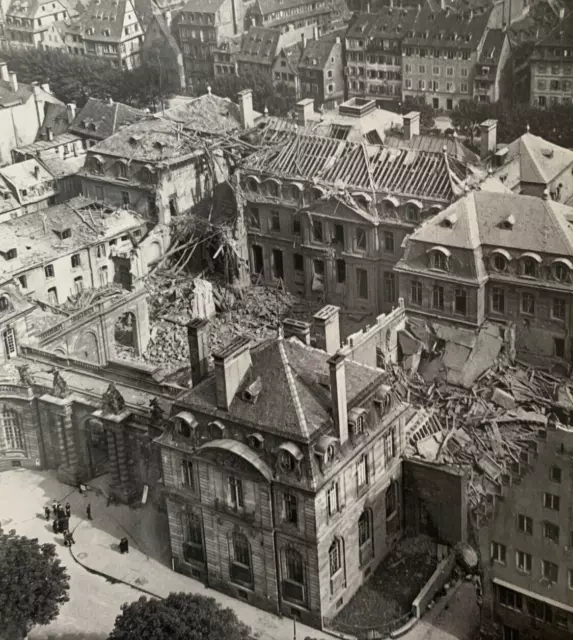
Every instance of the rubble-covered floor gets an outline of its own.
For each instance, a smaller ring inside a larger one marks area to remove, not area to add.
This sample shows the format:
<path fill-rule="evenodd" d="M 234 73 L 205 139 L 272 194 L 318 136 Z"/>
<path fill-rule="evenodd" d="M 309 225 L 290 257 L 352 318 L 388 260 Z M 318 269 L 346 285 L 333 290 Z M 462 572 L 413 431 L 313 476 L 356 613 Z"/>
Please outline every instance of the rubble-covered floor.
<path fill-rule="evenodd" d="M 411 609 L 412 603 L 433 573 L 437 566 L 437 544 L 425 535 L 401 540 L 380 564 L 367 582 L 360 588 L 352 599 L 334 620 L 334 628 L 344 631 L 351 627 L 375 627 L 385 625 L 407 614 Z"/>

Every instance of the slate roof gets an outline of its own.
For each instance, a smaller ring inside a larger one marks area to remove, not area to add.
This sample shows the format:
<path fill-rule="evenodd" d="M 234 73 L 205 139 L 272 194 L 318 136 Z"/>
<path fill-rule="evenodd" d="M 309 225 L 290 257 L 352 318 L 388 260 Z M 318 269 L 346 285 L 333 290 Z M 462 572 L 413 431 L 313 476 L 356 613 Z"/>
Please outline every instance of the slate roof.
<path fill-rule="evenodd" d="M 240 50 L 237 56 L 237 60 L 245 62 L 256 62 L 262 64 L 272 64 L 276 55 L 281 34 L 280 30 L 263 27 L 251 27 L 242 37 Z"/>
<path fill-rule="evenodd" d="M 402 39 L 408 30 L 412 29 L 417 15 L 418 7 L 408 7 L 391 9 L 388 7 L 383 7 L 379 12 L 370 14 L 362 14 L 350 25 L 346 34 L 346 38 L 358 38 L 383 37 L 387 39 Z"/>
<path fill-rule="evenodd" d="M 490 29 L 487 33 L 479 60 L 480 64 L 498 65 L 506 36 L 506 33 L 500 29 Z"/>
<path fill-rule="evenodd" d="M 47 137 L 47 129 L 50 128 L 54 136 L 57 136 L 66 132 L 69 125 L 66 106 L 63 104 L 48 103 L 45 108 L 45 114 L 43 122 L 38 134 L 38 138 Z"/>
<path fill-rule="evenodd" d="M 438 153 L 406 149 L 397 149 L 346 141 L 320 136 L 300 134 L 281 145 L 255 153 L 246 160 L 244 167 L 245 174 L 252 171 L 304 181 L 313 180 L 332 185 L 338 184 L 351 188 L 414 197 L 422 197 L 448 201 L 463 193 L 463 184 L 466 177 L 466 167 L 455 159 L 442 152 Z"/>
<path fill-rule="evenodd" d="M 204 13 L 215 13 L 221 6 L 226 0 L 190 0 L 182 9 L 183 12 Z"/>
<path fill-rule="evenodd" d="M 29 84 L 18 82 L 18 89 L 16 92 L 12 91 L 10 83 L 0 79 L 0 107 L 7 108 L 20 103 L 24 104 L 33 95 L 33 87 Z M 58 105 L 64 104 L 51 94 L 45 91 L 38 85 L 37 90 L 44 101 Z"/>
<path fill-rule="evenodd" d="M 80 137 L 71 133 L 63 133 L 56 136 L 55 135 L 53 140 L 46 140 L 48 139 L 38 140 L 28 145 L 18 147 L 14 150 L 23 154 L 34 154 L 46 151 L 59 146 L 80 141 Z"/>
<path fill-rule="evenodd" d="M 93 138 L 104 139 L 110 136 L 123 127 L 134 123 L 148 116 L 142 111 L 118 102 L 112 102 L 90 97 L 85 105 L 77 114 L 74 120 L 70 126 L 70 131 L 81 134 L 88 135 Z M 95 131 L 92 127 L 95 126 Z"/>
<path fill-rule="evenodd" d="M 310 69 L 323 69 L 327 63 L 335 43 L 331 40 L 317 39 L 319 40 L 308 40 L 299 62 L 299 68 Z"/>
<path fill-rule="evenodd" d="M 164 117 L 175 122 L 180 122 L 188 129 L 205 133 L 218 134 L 236 130 L 241 128 L 241 119 L 239 106 L 229 99 L 220 97 L 210 93 L 198 97 L 181 101 L 175 106 L 162 112 Z"/>
<path fill-rule="evenodd" d="M 460 162 L 478 165 L 480 162 L 479 156 L 473 152 L 468 148 L 457 138 L 441 136 L 422 135 L 414 136 L 411 141 L 407 141 L 403 137 L 391 131 L 387 135 L 383 145 L 392 148 L 400 148 L 432 152 L 435 153 L 443 152 L 444 147 L 446 147 L 448 155 L 453 157 Z"/>
<path fill-rule="evenodd" d="M 504 165 L 494 171 L 494 175 L 501 176 L 506 173 L 515 176 L 516 182 L 524 182 L 544 185 L 549 183 L 564 171 L 573 165 L 573 151 L 556 145 L 530 133 L 526 133 L 508 145 L 508 152 Z M 516 185 L 507 184 L 511 187 Z"/>
<path fill-rule="evenodd" d="M 573 12 L 569 11 L 564 17 L 547 35 L 537 42 L 537 46 L 547 47 L 545 46 L 560 47 L 570 47 L 573 40 Z"/>
<path fill-rule="evenodd" d="M 56 10 L 52 10 L 51 4 L 56 1 L 62 9 L 68 9 L 68 6 L 58 0 L 46 0 L 44 3 L 39 0 L 12 0 L 6 13 L 7 15 L 15 17 L 26 18 L 36 18 L 43 4 L 44 5 L 49 5 L 50 14 L 54 13 Z"/>
<path fill-rule="evenodd" d="M 417 241 L 447 247 L 467 249 L 475 249 L 481 246 L 487 246 L 549 254 L 568 257 L 573 256 L 573 208 L 553 201 L 511 193 L 494 193 L 482 191 L 473 191 L 427 221 L 409 237 L 411 242 Z M 505 221 L 510 213 L 515 217 L 512 229 L 501 228 L 500 224 Z M 451 228 L 443 225 L 443 221 L 455 215 L 455 222 Z"/>
<path fill-rule="evenodd" d="M 85 40 L 92 40 L 100 42 L 113 42 L 118 43 L 124 39 L 123 25 L 126 14 L 131 10 L 136 11 L 129 0 L 92 0 L 83 12 L 74 23 L 74 27 L 79 28 Z M 88 33 L 89 28 L 95 29 L 93 35 Z M 111 35 L 105 37 L 104 33 L 107 29 Z"/>
<path fill-rule="evenodd" d="M 70 153 L 67 158 L 63 158 L 58 154 L 60 153 L 53 152 L 49 153 L 42 153 L 41 158 L 43 163 L 49 171 L 56 179 L 60 179 L 75 175 L 81 171 L 85 163 L 86 157 L 85 153 L 76 156 Z"/>
<path fill-rule="evenodd" d="M 28 204 L 40 200 L 44 200 L 57 193 L 57 187 L 55 183 L 54 177 L 38 159 L 33 158 L 28 160 L 7 166 L 0 169 L 0 175 L 18 191 L 18 198 L 22 204 Z"/>
<path fill-rule="evenodd" d="M 320 384 L 329 379 L 328 353 L 306 346 L 295 338 L 285 340 L 280 338 L 267 341 L 251 349 L 252 365 L 234 398 L 228 412 L 230 418 L 256 425 L 261 431 L 275 433 L 300 441 L 308 441 L 312 436 L 331 416 L 332 401 L 329 388 Z M 347 399 L 351 407 L 359 395 L 376 382 L 382 383 L 385 373 L 347 359 L 345 364 Z M 217 410 L 215 377 L 211 375 L 181 397 L 178 402 L 204 412 L 209 413 Z M 262 389 L 255 404 L 242 400 L 242 390 L 258 378 L 262 381 Z"/>
<path fill-rule="evenodd" d="M 403 45 L 414 45 L 422 47 L 429 46 L 437 46 L 442 48 L 455 47 L 476 50 L 487 28 L 492 8 L 470 18 L 465 12 L 448 10 L 435 12 L 428 5 L 424 5 L 418 13 L 414 25 L 410 28 L 411 34 L 407 34 L 403 41 Z"/>
<path fill-rule="evenodd" d="M 78 249 L 109 237 L 113 237 L 139 227 L 145 223 L 144 219 L 136 213 L 123 209 L 114 210 L 97 206 L 93 199 L 80 196 L 62 204 L 6 221 L 0 224 L 0 251 L 5 252 L 13 248 L 17 248 L 18 254 L 16 258 L 8 261 L 0 257 L 0 279 L 5 280 L 25 269 L 51 261 L 61 255 L 72 253 Z M 71 239 L 62 239 L 54 230 L 67 228 L 72 229 Z M 90 214 L 84 217 L 79 214 L 89 210 Z"/>

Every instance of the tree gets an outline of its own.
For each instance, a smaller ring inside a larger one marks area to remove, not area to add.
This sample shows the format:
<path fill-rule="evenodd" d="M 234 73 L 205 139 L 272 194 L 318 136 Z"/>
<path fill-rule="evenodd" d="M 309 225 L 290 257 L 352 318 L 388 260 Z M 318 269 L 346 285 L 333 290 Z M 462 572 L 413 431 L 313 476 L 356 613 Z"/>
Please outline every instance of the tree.
<path fill-rule="evenodd" d="M 429 131 L 433 129 L 435 125 L 435 113 L 433 108 L 428 104 L 426 102 L 424 98 L 414 98 L 408 95 L 401 106 L 400 111 L 402 115 L 404 115 L 412 111 L 420 112 L 420 127 L 421 131 Z"/>
<path fill-rule="evenodd" d="M 470 145 L 474 145 L 474 136 L 479 133 L 479 125 L 486 120 L 490 118 L 496 118 L 499 110 L 497 105 L 488 103 L 481 103 L 476 100 L 461 100 L 450 115 L 450 119 L 454 127 L 459 130 L 461 134 L 469 137 Z"/>
<path fill-rule="evenodd" d="M 234 612 L 229 608 L 223 608 L 212 598 L 199 595 L 183 593 L 172 593 L 164 600 L 141 598 L 134 603 L 121 605 L 122 613 L 117 617 L 114 629 L 107 640 L 253 640 L 250 628 L 238 620 Z"/>
<path fill-rule="evenodd" d="M 6 534 L 0 528 L 0 640 L 19 640 L 25 637 L 35 625 L 47 625 L 58 616 L 61 605 L 68 601 L 69 577 L 56 552 L 55 545 L 51 544 L 40 545 L 38 540 L 16 535 L 14 529 Z"/>

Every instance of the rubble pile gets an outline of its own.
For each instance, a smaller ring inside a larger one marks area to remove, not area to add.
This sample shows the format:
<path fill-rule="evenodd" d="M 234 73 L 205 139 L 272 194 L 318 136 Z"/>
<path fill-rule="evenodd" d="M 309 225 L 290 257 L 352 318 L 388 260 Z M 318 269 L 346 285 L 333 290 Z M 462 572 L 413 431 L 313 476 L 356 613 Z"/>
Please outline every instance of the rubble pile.
<path fill-rule="evenodd" d="M 286 317 L 308 320 L 316 310 L 311 304 L 281 290 L 262 286 L 253 286 L 243 289 L 238 289 L 216 280 L 210 280 L 213 288 L 213 297 L 216 314 L 210 319 L 209 344 L 211 353 L 226 345 L 235 337 L 247 336 L 255 343 L 276 336 L 281 322 Z M 148 284 L 150 291 L 150 313 L 151 327 L 149 347 L 143 357 L 150 364 L 162 364 L 169 363 L 171 367 L 188 366 L 189 351 L 186 324 L 192 317 L 194 286 L 193 279 L 184 277 L 172 279 L 158 277 Z"/>
<path fill-rule="evenodd" d="M 495 365 L 482 374 L 471 389 L 449 386 L 444 382 L 426 383 L 422 377 L 416 374 L 409 376 L 398 365 L 391 369 L 394 394 L 420 408 L 413 425 L 409 428 L 407 454 L 433 463 L 447 465 L 468 471 L 468 498 L 470 507 L 484 512 L 485 504 L 493 502 L 488 496 L 502 495 L 502 487 L 509 484 L 511 476 L 517 477 L 533 459 L 538 431 L 546 427 L 549 415 L 556 403 L 565 381 L 547 373 L 519 364 L 510 364 L 503 355 L 496 361 Z"/>

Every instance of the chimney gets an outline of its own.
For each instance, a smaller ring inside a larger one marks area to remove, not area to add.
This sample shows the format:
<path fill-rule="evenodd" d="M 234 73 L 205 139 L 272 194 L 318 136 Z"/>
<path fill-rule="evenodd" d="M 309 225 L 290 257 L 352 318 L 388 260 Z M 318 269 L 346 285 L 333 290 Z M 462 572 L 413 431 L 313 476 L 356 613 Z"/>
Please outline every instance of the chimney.
<path fill-rule="evenodd" d="M 69 103 L 66 105 L 67 119 L 69 124 L 71 124 L 75 118 L 76 116 L 76 103 L 72 102 L 73 103 Z"/>
<path fill-rule="evenodd" d="M 316 347 L 325 351 L 331 355 L 336 353 L 340 347 L 339 308 L 330 304 L 324 307 L 313 316 L 315 333 Z"/>
<path fill-rule="evenodd" d="M 9 80 L 11 89 L 14 93 L 18 91 L 18 85 L 17 74 L 14 72 L 10 72 L 9 75 Z"/>
<path fill-rule="evenodd" d="M 304 32 L 301 34 L 302 50 L 304 51 L 306 47 L 306 36 Z"/>
<path fill-rule="evenodd" d="M 318 26 L 313 26 L 313 38 L 314 40 L 318 40 L 319 38 L 319 33 Z"/>
<path fill-rule="evenodd" d="M 34 168 L 34 175 L 35 179 L 37 179 L 39 178 L 40 170 L 39 166 L 36 165 Z"/>
<path fill-rule="evenodd" d="M 341 43 L 341 38 L 340 36 L 336 36 L 335 41 L 336 44 L 340 45 Z"/>
<path fill-rule="evenodd" d="M 348 426 L 347 403 L 345 372 L 345 355 L 341 353 L 337 353 L 328 360 L 330 379 L 330 387 L 333 417 L 338 437 L 342 446 L 348 439 Z"/>
<path fill-rule="evenodd" d="M 442 11 L 445 11 L 447 7 L 446 6 L 446 0 L 440 0 L 440 7 Z"/>
<path fill-rule="evenodd" d="M 497 120 L 489 119 L 480 124 L 480 156 L 482 160 L 485 160 L 492 155 L 496 151 L 497 141 Z"/>
<path fill-rule="evenodd" d="M 254 125 L 253 97 L 253 93 L 251 89 L 246 89 L 238 93 L 238 97 L 241 119 L 241 124 L 243 129 L 251 129 Z"/>
<path fill-rule="evenodd" d="M 8 82 L 9 82 L 9 75 L 8 66 L 6 62 L 2 62 L 1 64 L 0 62 L 0 77 L 3 81 Z"/>
<path fill-rule="evenodd" d="M 53 141 L 54 135 L 53 136 L 53 131 L 50 127 L 46 128 L 46 132 L 47 140 L 49 141 Z"/>
<path fill-rule="evenodd" d="M 304 344 L 310 346 L 310 324 L 306 322 L 288 318 L 283 321 L 283 337 L 286 339 L 292 337 L 296 337 Z"/>
<path fill-rule="evenodd" d="M 310 98 L 306 98 L 296 103 L 296 121 L 298 126 L 303 127 L 308 125 L 314 112 L 314 99 Z"/>
<path fill-rule="evenodd" d="M 209 322 L 205 319 L 195 318 L 188 323 L 187 328 L 192 383 L 194 387 L 208 374 L 209 354 L 209 348 L 208 344 L 209 336 Z"/>
<path fill-rule="evenodd" d="M 167 26 L 170 30 L 172 23 L 172 12 L 169 10 L 165 12 L 164 17 Z"/>
<path fill-rule="evenodd" d="M 228 411 L 236 393 L 251 365 L 250 342 L 248 338 L 244 337 L 238 337 L 216 354 L 213 354 L 215 369 L 216 393 L 217 407 Z"/>
<path fill-rule="evenodd" d="M 545 189 L 543 192 L 543 200 L 550 200 L 550 193 L 548 189 Z"/>
<path fill-rule="evenodd" d="M 419 136 L 420 132 L 420 113 L 412 111 L 407 114 L 403 116 L 403 136 L 406 141 L 412 141 L 415 136 Z"/>
<path fill-rule="evenodd" d="M 49 83 L 45 83 L 41 85 L 42 90 L 47 93 L 49 94 L 50 92 L 50 87 Z"/>

